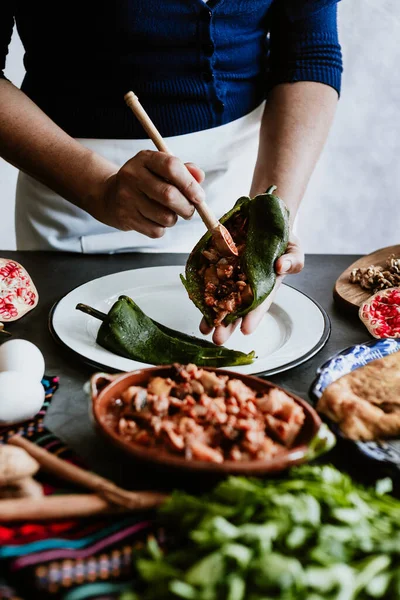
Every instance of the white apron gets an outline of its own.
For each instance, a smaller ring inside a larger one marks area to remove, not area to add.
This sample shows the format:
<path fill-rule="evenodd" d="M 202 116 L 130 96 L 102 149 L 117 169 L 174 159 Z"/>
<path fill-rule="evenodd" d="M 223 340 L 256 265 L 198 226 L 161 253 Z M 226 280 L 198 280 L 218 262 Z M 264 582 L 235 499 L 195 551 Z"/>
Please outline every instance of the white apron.
<path fill-rule="evenodd" d="M 206 230 L 197 212 L 189 222 L 179 218 L 174 228 L 167 228 L 162 238 L 154 240 L 134 231 L 122 232 L 101 223 L 22 171 L 18 178 L 16 197 L 16 233 L 18 250 L 55 250 L 85 253 L 146 252 L 177 252 L 188 253 Z M 259 132 L 264 103 L 248 115 L 223 126 L 184 135 L 166 138 L 166 143 L 173 153 L 185 162 L 191 161 L 203 169 L 206 175 L 203 185 L 206 195 L 206 200 L 219 219 L 241 195 L 248 195 L 257 155 Z M 78 139 L 80 143 L 108 159 L 120 167 L 143 149 L 155 149 L 151 140 L 114 140 Z"/>

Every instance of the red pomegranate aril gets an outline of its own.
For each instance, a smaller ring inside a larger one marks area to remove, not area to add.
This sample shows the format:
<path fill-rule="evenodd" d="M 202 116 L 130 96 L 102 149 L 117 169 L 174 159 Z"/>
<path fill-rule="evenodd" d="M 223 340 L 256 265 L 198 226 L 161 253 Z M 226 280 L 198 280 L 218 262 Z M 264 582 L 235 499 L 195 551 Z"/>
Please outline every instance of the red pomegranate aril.
<path fill-rule="evenodd" d="M 400 288 L 390 288 L 378 292 L 360 306 L 359 316 L 371 335 L 377 338 L 384 338 L 389 337 L 396 338 L 400 338 Z"/>
<path fill-rule="evenodd" d="M 0 258 L 0 321 L 8 322 L 16 320 L 20 318 L 35 307 L 38 302 L 38 293 L 29 275 L 22 265 L 12 260 Z"/>

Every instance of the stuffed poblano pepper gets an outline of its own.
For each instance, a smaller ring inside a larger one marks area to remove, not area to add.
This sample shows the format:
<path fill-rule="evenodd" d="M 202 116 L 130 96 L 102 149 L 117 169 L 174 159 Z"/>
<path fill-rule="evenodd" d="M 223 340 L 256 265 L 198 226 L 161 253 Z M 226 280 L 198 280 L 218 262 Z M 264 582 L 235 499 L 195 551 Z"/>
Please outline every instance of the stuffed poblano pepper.
<path fill-rule="evenodd" d="M 181 276 L 182 281 L 191 299 L 201 312 L 210 326 L 226 325 L 245 315 L 254 309 L 266 299 L 276 283 L 275 262 L 286 251 L 289 234 L 289 212 L 282 200 L 274 192 L 277 186 L 271 186 L 266 192 L 253 198 L 241 197 L 232 209 L 219 220 L 229 231 L 238 249 L 238 256 L 223 256 L 216 247 L 210 232 L 205 233 L 191 253 L 186 264 L 185 277 Z"/>
<path fill-rule="evenodd" d="M 153 320 L 146 315 L 142 311 L 132 299 L 126 296 L 120 296 L 107 315 L 83 304 L 78 304 L 76 308 L 102 321 L 97 337 L 97 343 L 103 347 L 120 356 L 146 363 L 157 365 L 177 363 L 193 363 L 199 366 L 223 367 L 250 364 L 254 361 L 254 352 L 247 354 L 226 348 L 171 329 Z"/>

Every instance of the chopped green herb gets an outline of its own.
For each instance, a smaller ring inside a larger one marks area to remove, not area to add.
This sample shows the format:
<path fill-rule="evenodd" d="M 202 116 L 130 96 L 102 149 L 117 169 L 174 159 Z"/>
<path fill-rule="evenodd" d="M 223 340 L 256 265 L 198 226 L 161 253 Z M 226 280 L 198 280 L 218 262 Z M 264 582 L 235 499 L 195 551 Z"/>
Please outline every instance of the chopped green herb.
<path fill-rule="evenodd" d="M 160 548 L 154 538 L 150 538 L 148 547 L 135 559 L 139 586 L 144 586 L 141 600 L 267 600 L 277 598 L 284 600 L 365 600 L 369 599 L 400 600 L 400 502 L 386 493 L 392 489 L 390 480 L 379 481 L 375 489 L 368 489 L 353 483 L 350 477 L 329 466 L 303 466 L 293 470 L 286 479 L 264 481 L 237 477 L 230 477 L 205 496 L 197 498 L 177 491 L 159 511 L 168 540 L 173 538 L 173 549 L 168 542 Z"/>

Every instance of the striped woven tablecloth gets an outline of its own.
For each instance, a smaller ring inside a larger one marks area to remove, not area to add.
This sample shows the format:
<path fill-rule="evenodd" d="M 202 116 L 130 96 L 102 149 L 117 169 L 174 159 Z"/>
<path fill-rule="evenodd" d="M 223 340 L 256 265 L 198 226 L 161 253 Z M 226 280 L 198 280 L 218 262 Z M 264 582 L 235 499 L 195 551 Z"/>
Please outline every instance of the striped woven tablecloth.
<path fill-rule="evenodd" d="M 118 516 L 50 522 L 0 524 L 0 599 L 24 600 L 54 598 L 73 600 L 117 598 L 130 584 L 132 576 L 132 557 L 133 549 L 150 529 L 151 525 L 148 515 Z M 46 400 L 41 410 L 32 420 L 22 423 L 18 427 L 0 428 L 0 444 L 5 444 L 12 435 L 17 433 L 62 458 L 84 467 L 81 462 L 62 441 L 50 432 L 44 425 L 45 414 L 59 385 L 57 377 L 45 377 L 43 382 L 46 392 Z M 45 494 L 73 493 L 79 490 L 59 486 L 63 483 L 53 480 L 49 475 L 41 476 Z"/>

